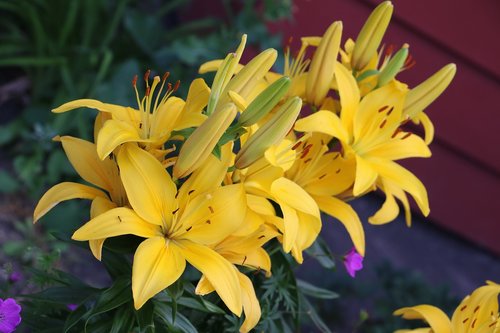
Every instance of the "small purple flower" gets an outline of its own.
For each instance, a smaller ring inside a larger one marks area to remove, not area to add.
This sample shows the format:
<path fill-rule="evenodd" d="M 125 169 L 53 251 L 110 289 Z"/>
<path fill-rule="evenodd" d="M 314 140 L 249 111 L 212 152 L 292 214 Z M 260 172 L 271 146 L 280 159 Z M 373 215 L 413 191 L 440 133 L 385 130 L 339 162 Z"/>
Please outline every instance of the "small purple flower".
<path fill-rule="evenodd" d="M 362 256 L 358 253 L 354 247 L 343 257 L 343 261 L 346 269 L 349 275 L 354 278 L 355 277 L 355 273 L 363 268 L 363 256 Z"/>
<path fill-rule="evenodd" d="M 15 300 L 11 298 L 4 300 L 0 299 L 0 333 L 10 333 L 15 331 L 16 327 L 20 324 L 21 320 L 20 311 L 21 313 L 21 305 L 17 304 Z"/>
<path fill-rule="evenodd" d="M 78 305 L 76 304 L 67 304 L 66 306 L 71 312 L 75 311 L 78 307 Z"/>
<path fill-rule="evenodd" d="M 22 274 L 18 271 L 14 271 L 9 275 L 8 279 L 10 283 L 15 283 L 21 280 L 22 278 Z"/>

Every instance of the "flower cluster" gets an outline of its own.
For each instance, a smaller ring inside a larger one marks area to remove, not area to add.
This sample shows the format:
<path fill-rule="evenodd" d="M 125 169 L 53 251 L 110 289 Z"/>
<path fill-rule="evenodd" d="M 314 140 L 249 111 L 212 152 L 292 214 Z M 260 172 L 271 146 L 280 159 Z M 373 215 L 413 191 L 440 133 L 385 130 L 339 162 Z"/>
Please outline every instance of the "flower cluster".
<path fill-rule="evenodd" d="M 186 99 L 174 96 L 179 86 L 168 82 L 168 75 L 151 77 L 150 70 L 144 75 L 145 93 L 139 94 L 137 76 L 132 82 L 137 98 L 137 107 L 118 106 L 89 99 L 71 101 L 52 111 L 60 113 L 83 107 L 99 110 L 94 127 L 94 143 L 70 136 L 57 137 L 74 169 L 89 185 L 67 182 L 56 185 L 46 192 L 35 209 L 34 220 L 38 220 L 60 201 L 78 198 L 91 200 L 90 220 L 72 234 L 74 240 L 87 241 L 94 256 L 100 260 L 105 239 L 134 234 L 142 239 L 133 257 L 132 288 L 135 308 L 139 309 L 150 299 L 180 278 L 188 263 L 203 274 L 195 290 L 200 295 L 216 292 L 231 312 L 239 316 L 244 312 L 245 320 L 240 330 L 246 332 L 258 323 L 261 312 L 251 279 L 244 273 L 253 270 L 271 274 L 271 259 L 263 246 L 272 239 L 278 239 L 285 253 L 290 253 L 298 263 L 303 263 L 303 253 L 316 239 L 322 227 L 321 211 L 344 224 L 354 244 L 355 263 L 347 265 L 351 275 L 360 268 L 365 251 L 365 237 L 361 221 L 348 201 L 378 189 L 385 193 L 386 199 L 379 211 L 368 220 L 375 225 L 393 221 L 399 213 L 398 199 L 404 207 L 409 224 L 410 214 L 407 192 L 413 197 L 425 216 L 430 212 L 425 187 L 412 173 L 395 161 L 411 157 L 429 157 L 433 129 L 424 109 L 443 92 L 455 74 L 455 65 L 449 64 L 412 90 L 396 79 L 398 73 L 412 67 L 407 44 L 394 53 L 380 45 L 392 13 L 392 3 L 384 2 L 372 13 L 355 42 L 349 38 L 341 47 L 342 22 L 334 22 L 322 36 L 302 38 L 302 46 L 294 58 L 287 49 L 283 74 L 271 71 L 278 54 L 274 49 L 265 50 L 245 65 L 239 64 L 247 40 L 244 35 L 237 50 L 223 59 L 210 61 L 201 66 L 200 73 L 215 71 L 215 77 L 210 88 L 201 77 L 191 82 Z M 425 138 L 418 137 L 405 126 L 410 121 L 425 127 Z M 316 51 L 308 58 L 310 48 Z"/>

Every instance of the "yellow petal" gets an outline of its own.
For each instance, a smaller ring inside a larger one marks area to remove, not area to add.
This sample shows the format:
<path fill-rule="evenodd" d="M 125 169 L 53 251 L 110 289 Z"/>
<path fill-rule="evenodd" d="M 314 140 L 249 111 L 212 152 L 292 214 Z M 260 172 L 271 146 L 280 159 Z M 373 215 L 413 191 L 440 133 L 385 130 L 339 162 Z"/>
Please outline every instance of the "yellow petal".
<path fill-rule="evenodd" d="M 158 227 L 147 222 L 140 218 L 133 210 L 124 207 L 120 207 L 105 212 L 92 219 L 80 228 L 73 234 L 72 239 L 81 241 L 101 239 L 129 234 L 141 237 L 149 238 L 161 235 L 161 231 Z"/>
<path fill-rule="evenodd" d="M 247 203 L 249 208 L 257 213 L 261 215 L 275 215 L 275 210 L 273 206 L 269 201 L 267 198 L 259 196 L 248 194 L 247 195 Z"/>
<path fill-rule="evenodd" d="M 429 145 L 433 140 L 435 131 L 434 126 L 432 122 L 426 114 L 422 112 L 413 118 L 413 121 L 417 123 L 418 124 L 422 124 L 425 134 L 424 140 L 427 145 Z"/>
<path fill-rule="evenodd" d="M 367 151 L 364 153 L 380 158 L 390 160 L 396 160 L 414 157 L 431 157 L 431 152 L 426 143 L 421 138 L 414 134 L 405 132 L 401 132 L 395 137 L 374 148 Z"/>
<path fill-rule="evenodd" d="M 282 177 L 273 182 L 271 189 L 271 194 L 275 197 L 277 201 L 284 203 L 293 208 L 308 214 L 319 217 L 319 210 L 315 201 L 304 189 L 294 182 L 286 178 Z"/>
<path fill-rule="evenodd" d="M 386 178 L 410 194 L 415 200 L 420 209 L 426 217 L 430 212 L 427 194 L 425 187 L 419 179 L 409 171 L 396 163 L 391 161 L 371 160 L 370 163 L 371 165 L 381 177 Z"/>
<path fill-rule="evenodd" d="M 398 205 L 394 197 L 389 188 L 382 185 L 382 190 L 385 194 L 386 198 L 381 208 L 372 216 L 367 219 L 372 224 L 379 225 L 387 223 L 393 221 L 398 215 L 400 210 Z"/>
<path fill-rule="evenodd" d="M 327 134 L 334 137 L 338 138 L 341 142 L 349 142 L 349 136 L 340 119 L 337 115 L 330 111 L 325 110 L 321 110 L 316 112 L 309 116 L 300 119 L 296 121 L 294 129 L 300 132 L 317 132 Z"/>
<path fill-rule="evenodd" d="M 241 286 L 241 293 L 242 297 L 243 309 L 245 316 L 245 320 L 240 328 L 240 332 L 243 333 L 249 332 L 250 330 L 256 326 L 260 319 L 261 315 L 261 310 L 259 302 L 256 296 L 254 288 L 250 279 L 245 275 L 240 272 L 238 272 L 239 281 Z"/>
<path fill-rule="evenodd" d="M 271 260 L 268 253 L 262 248 L 258 248 L 250 252 L 244 253 L 235 253 L 230 251 L 222 253 L 224 257 L 230 262 L 236 265 L 245 266 L 245 267 L 260 271 L 261 270 L 265 272 L 267 277 L 271 275 Z"/>
<path fill-rule="evenodd" d="M 181 122 L 183 122 L 184 116 L 191 114 L 200 114 L 207 104 L 210 93 L 210 89 L 202 78 L 198 78 L 191 83 L 185 105 L 182 114 L 181 118 Z M 191 127 L 190 125 L 185 127 Z"/>
<path fill-rule="evenodd" d="M 314 198 L 322 211 L 339 220 L 344 225 L 350 236 L 357 251 L 363 256 L 365 255 L 365 236 L 362 224 L 357 214 L 350 205 L 335 197 L 317 196 Z"/>
<path fill-rule="evenodd" d="M 52 112 L 57 113 L 61 113 L 69 111 L 74 109 L 81 108 L 89 108 L 96 109 L 103 112 L 118 113 L 126 112 L 126 107 L 121 106 L 112 104 L 104 103 L 97 100 L 89 99 L 79 99 L 64 104 L 52 110 Z"/>
<path fill-rule="evenodd" d="M 283 215 L 284 230 L 283 231 L 283 249 L 286 253 L 290 252 L 296 240 L 298 232 L 299 226 L 299 221 L 297 211 L 286 204 L 282 202 L 277 201 L 282 211 Z"/>
<path fill-rule="evenodd" d="M 145 140 L 141 138 L 138 132 L 138 129 L 129 123 L 112 119 L 107 121 L 99 132 L 97 142 L 97 153 L 101 159 L 105 159 L 115 148 L 124 143 L 129 142 L 147 142 L 152 141 L 147 139 Z"/>
<path fill-rule="evenodd" d="M 233 265 L 216 252 L 208 247 L 186 240 L 176 242 L 177 243 L 187 261 L 206 276 L 230 311 L 240 317 L 242 310 L 242 301 L 240 285 L 236 271 Z"/>
<path fill-rule="evenodd" d="M 293 256 L 295 257 L 298 263 L 302 263 L 302 252 L 310 246 L 316 239 L 321 229 L 321 219 L 318 217 L 303 213 L 299 211 L 297 212 L 299 220 L 297 236 L 296 237 L 292 251 Z"/>
<path fill-rule="evenodd" d="M 378 174 L 374 169 L 369 162 L 362 157 L 356 154 L 356 177 L 354 185 L 353 192 L 354 196 L 358 196 L 370 190 L 374 184 L 377 178 Z"/>
<path fill-rule="evenodd" d="M 438 333 L 452 333 L 450 320 L 444 312 L 437 308 L 433 306 L 427 305 L 416 305 L 418 306 L 402 308 L 395 311 L 393 315 L 401 316 L 406 319 L 422 319 L 429 323 L 434 332 Z"/>
<path fill-rule="evenodd" d="M 138 246 L 134 256 L 132 278 L 132 287 L 134 302 L 134 306 L 136 310 L 140 308 L 152 297 L 169 286 L 177 280 L 185 270 L 186 262 L 180 249 L 172 242 L 167 240 L 163 237 L 154 237 L 144 241 Z"/>
<path fill-rule="evenodd" d="M 86 181 L 106 190 L 111 193 L 112 186 L 111 182 L 113 178 L 113 169 L 117 168 L 110 159 L 102 160 L 98 157 L 95 144 L 81 139 L 69 136 L 64 136 L 59 138 L 62 144 L 66 154 L 70 162 L 79 175 Z"/>
<path fill-rule="evenodd" d="M 174 209 L 174 199 L 176 192 L 176 187 L 169 175 L 158 160 L 151 155 L 134 144 L 128 144 L 121 149 L 118 158 L 118 162 L 121 174 L 120 175 L 131 205 L 138 215 L 150 223 L 161 225 L 169 225 L 172 217 L 172 212 Z"/>
<path fill-rule="evenodd" d="M 90 213 L 91 220 L 92 219 L 103 213 L 116 207 L 115 203 L 105 198 L 97 197 L 92 202 Z M 89 246 L 91 251 L 95 258 L 100 261 L 102 256 L 102 249 L 105 239 L 98 239 L 96 240 L 89 240 Z"/>
<path fill-rule="evenodd" d="M 197 295 L 201 295 L 203 296 L 215 291 L 215 289 L 208 279 L 207 279 L 205 275 L 202 275 L 202 276 L 198 283 L 196 287 L 195 292 Z"/>
<path fill-rule="evenodd" d="M 316 178 L 308 181 L 303 187 L 310 195 L 326 196 L 337 195 L 349 189 L 355 181 L 355 158 L 350 158 L 346 159 L 340 156 L 338 152 L 325 154 L 323 160 L 318 163 L 318 169 L 321 167 L 324 173 L 318 173 Z"/>
<path fill-rule="evenodd" d="M 335 75 L 338 87 L 340 97 L 341 109 L 341 121 L 343 126 L 347 131 L 352 132 L 352 125 L 354 116 L 358 108 L 360 99 L 360 94 L 357 82 L 351 73 L 343 65 L 339 63 L 336 67 Z"/>
<path fill-rule="evenodd" d="M 42 197 L 35 208 L 33 218 L 34 223 L 38 221 L 42 217 L 55 206 L 62 201 L 74 199 L 87 199 L 92 200 L 98 197 L 108 198 L 106 194 L 100 190 L 90 186 L 69 182 L 64 182 L 54 186 L 47 191 Z"/>
<path fill-rule="evenodd" d="M 221 187 L 209 194 L 197 196 L 187 206 L 178 223 L 182 225 L 177 232 L 174 232 L 171 237 L 187 239 L 200 244 L 213 244 L 219 242 L 239 228 L 245 217 L 247 206 L 245 193 L 242 184 L 235 184 Z"/>
<path fill-rule="evenodd" d="M 185 103 L 182 99 L 175 97 L 169 97 L 167 101 L 159 106 L 151 120 L 150 131 L 150 137 L 155 140 L 157 144 L 163 144 L 162 141 L 168 139 L 169 136 L 181 115 L 181 112 L 185 105 Z"/>

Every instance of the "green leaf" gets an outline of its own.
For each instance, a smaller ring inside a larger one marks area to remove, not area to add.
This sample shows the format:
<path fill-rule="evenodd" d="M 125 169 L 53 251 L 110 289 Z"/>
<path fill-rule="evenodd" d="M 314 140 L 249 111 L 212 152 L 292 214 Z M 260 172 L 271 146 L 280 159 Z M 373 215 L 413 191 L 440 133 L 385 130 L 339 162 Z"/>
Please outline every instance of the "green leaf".
<path fill-rule="evenodd" d="M 194 326 L 185 316 L 180 313 L 177 314 L 175 323 L 172 320 L 172 310 L 168 303 L 160 302 L 153 300 L 154 304 L 155 304 L 154 309 L 155 314 L 158 318 L 160 320 L 166 324 L 172 329 L 177 329 L 185 333 L 197 333 L 198 331 Z"/>
<path fill-rule="evenodd" d="M 70 313 L 66 319 L 64 326 L 63 332 L 65 333 L 67 332 L 81 321 L 84 320 L 90 315 L 91 311 L 88 310 L 82 305 L 77 308 L 77 309 Z"/>
<path fill-rule="evenodd" d="M 305 295 L 320 299 L 334 299 L 339 297 L 340 296 L 336 293 L 329 290 L 318 287 L 311 284 L 305 281 L 298 279 L 297 280 L 297 287 L 298 287 L 300 292 L 301 292 Z"/>
<path fill-rule="evenodd" d="M 154 320 L 154 311 L 155 307 L 152 301 L 151 300 L 147 302 L 140 308 L 140 309 L 136 311 L 136 317 L 140 328 L 140 332 L 143 333 L 154 333 L 155 329 Z"/>
<path fill-rule="evenodd" d="M 131 332 L 134 324 L 135 320 L 134 312 L 132 306 L 128 307 L 123 306 L 118 309 L 115 314 L 113 318 L 113 324 L 109 333 L 114 333 Z"/>
<path fill-rule="evenodd" d="M 41 301 L 49 303 L 59 304 L 64 306 L 68 304 L 79 304 L 96 292 L 96 289 L 87 287 L 67 286 L 60 287 L 55 287 L 49 288 L 35 294 L 23 295 L 24 297 Z"/>
<path fill-rule="evenodd" d="M 102 261 L 109 275 L 114 279 L 115 279 L 121 276 L 131 276 L 132 268 L 130 261 L 123 255 L 109 250 L 105 249 L 102 257 Z"/>
<path fill-rule="evenodd" d="M 334 257 L 330 250 L 328 246 L 322 237 L 318 237 L 314 243 L 306 251 L 307 254 L 318 261 L 321 266 L 327 269 L 331 270 L 335 270 L 335 264 Z"/>
<path fill-rule="evenodd" d="M 0 193 L 12 193 L 18 190 L 20 186 L 19 182 L 16 179 L 16 178 L 11 175 L 5 170 L 0 170 Z"/>
<path fill-rule="evenodd" d="M 308 316 L 312 321 L 316 327 L 320 332 L 327 333 L 331 333 L 331 331 L 318 314 L 315 309 L 303 295 L 301 295 L 301 306 L 303 310 Z"/>

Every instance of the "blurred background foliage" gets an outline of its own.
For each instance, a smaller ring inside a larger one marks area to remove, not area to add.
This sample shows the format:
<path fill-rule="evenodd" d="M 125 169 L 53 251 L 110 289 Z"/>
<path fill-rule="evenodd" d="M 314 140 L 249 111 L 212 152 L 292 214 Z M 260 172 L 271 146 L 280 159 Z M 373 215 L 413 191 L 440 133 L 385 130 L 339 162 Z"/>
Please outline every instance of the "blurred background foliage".
<path fill-rule="evenodd" d="M 75 175 L 59 146 L 50 140 L 57 134 L 66 134 L 90 139 L 95 113 L 85 110 L 59 115 L 50 114 L 50 109 L 70 100 L 81 98 L 94 98 L 108 102 L 134 106 L 135 98 L 130 82 L 134 75 L 144 73 L 148 68 L 160 74 L 170 70 L 172 79 L 187 83 L 196 76 L 199 65 L 207 60 L 219 58 L 236 46 L 243 31 L 249 35 L 249 47 L 257 51 L 269 47 L 280 48 L 280 36 L 270 36 L 266 26 L 267 21 L 290 18 L 291 0 L 267 1 L 220 0 L 211 3 L 223 17 L 195 12 L 199 3 L 187 0 L 158 1 L 116 0 L 111 1 L 91 0 L 22 0 L 16 1 L 0 0 L 0 71 L 0 139 L 2 167 L 0 173 L 0 192 L 22 192 L 37 200 L 49 185 Z M 189 85 L 181 85 L 181 97 Z"/>

